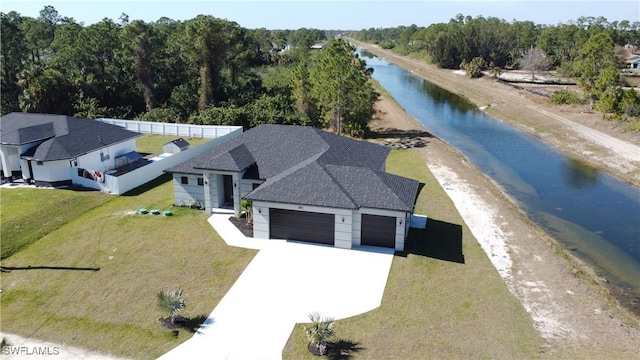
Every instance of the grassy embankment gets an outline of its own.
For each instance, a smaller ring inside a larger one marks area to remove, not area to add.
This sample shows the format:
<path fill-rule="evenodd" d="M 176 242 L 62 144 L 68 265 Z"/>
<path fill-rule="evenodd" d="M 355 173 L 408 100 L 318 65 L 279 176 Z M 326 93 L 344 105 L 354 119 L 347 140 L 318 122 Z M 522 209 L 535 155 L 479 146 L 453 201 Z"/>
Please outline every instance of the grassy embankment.
<path fill-rule="evenodd" d="M 373 359 L 484 358 L 540 358 L 542 340 L 534 329 L 532 321 L 519 302 L 510 292 L 458 213 L 454 205 L 429 171 L 415 150 L 393 150 L 386 165 L 389 172 L 417 179 L 425 184 L 417 202 L 417 213 L 429 214 L 427 231 L 411 230 L 407 253 L 394 257 L 381 307 L 363 315 L 338 321 L 335 327 L 338 338 L 344 340 L 340 345 L 354 356 Z M 283 353 L 285 359 L 312 359 L 306 348 L 307 343 L 302 324 L 297 324 Z"/>
<path fill-rule="evenodd" d="M 155 307 L 155 292 L 165 289 L 185 288 L 188 302 L 184 315 L 194 319 L 192 326 L 204 320 L 252 259 L 256 251 L 228 247 L 208 224 L 202 211 L 173 207 L 173 189 L 168 177 L 163 177 L 124 196 L 117 197 L 92 191 L 52 190 L 23 188 L 2 190 L 2 248 L 11 241 L 24 244 L 18 246 L 11 257 L 2 260 L 0 306 L 2 331 L 132 358 L 156 358 L 190 337 L 193 333 L 182 329 L 176 339 L 155 321 L 162 315 Z M 136 210 L 143 207 L 173 210 L 174 217 L 135 214 Z M 155 153 L 160 151 L 157 145 L 147 146 L 143 140 L 139 151 Z M 50 217 L 55 218 L 56 225 L 44 227 Z M 161 145 L 166 139 L 152 139 Z"/>

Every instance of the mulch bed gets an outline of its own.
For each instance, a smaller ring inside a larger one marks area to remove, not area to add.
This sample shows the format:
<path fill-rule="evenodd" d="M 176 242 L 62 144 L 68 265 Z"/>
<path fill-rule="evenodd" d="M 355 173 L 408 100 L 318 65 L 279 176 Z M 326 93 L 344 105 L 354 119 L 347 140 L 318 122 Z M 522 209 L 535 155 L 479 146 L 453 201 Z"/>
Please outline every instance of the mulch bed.
<path fill-rule="evenodd" d="M 240 218 L 239 219 L 234 216 L 233 216 L 228 219 L 232 222 L 230 223 L 234 224 L 246 237 L 253 237 L 253 223 L 247 223 L 247 221 L 245 217 L 244 216 Z"/>

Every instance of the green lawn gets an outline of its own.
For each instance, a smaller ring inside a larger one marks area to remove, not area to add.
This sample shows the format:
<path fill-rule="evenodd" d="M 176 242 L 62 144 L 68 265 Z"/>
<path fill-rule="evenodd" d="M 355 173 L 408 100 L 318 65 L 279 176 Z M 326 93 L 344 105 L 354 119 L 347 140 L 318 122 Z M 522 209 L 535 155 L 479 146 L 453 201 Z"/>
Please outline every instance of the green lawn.
<path fill-rule="evenodd" d="M 35 242 L 45 235 L 57 229 L 78 216 L 114 198 L 110 195 L 95 191 L 82 191 L 55 189 L 11 188 L 2 188 L 0 192 L 0 249 L 2 259 L 6 258 Z"/>
<path fill-rule="evenodd" d="M 6 272 L 1 272 L 0 323 L 2 331 L 134 358 L 155 358 L 192 336 L 184 329 L 175 339 L 154 320 L 163 315 L 155 309 L 155 293 L 162 289 L 184 288 L 189 300 L 185 316 L 202 320 L 209 314 L 255 255 L 255 251 L 228 247 L 210 227 L 202 211 L 173 207 L 172 183 L 164 177 L 126 196 L 114 197 L 98 193 L 32 189 L 2 192 L 3 245 L 5 240 L 4 224 L 33 213 L 64 214 L 65 220 L 36 241 L 1 262 Z M 535 358 L 541 356 L 542 341 L 533 327 L 532 322 L 516 298 L 512 296 L 444 192 L 414 150 L 393 150 L 388 161 L 388 171 L 417 179 L 425 184 L 418 201 L 417 212 L 430 215 L 429 231 L 411 234 L 413 245 L 408 245 L 408 254 L 398 254 L 393 261 L 382 306 L 372 312 L 337 322 L 336 332 L 356 358 L 370 359 L 481 358 Z M 297 325 L 283 353 L 286 359 L 311 359 L 301 325 Z M 171 217 L 134 214 L 141 207 L 173 210 L 175 215 Z M 40 223 L 34 219 L 21 225 L 19 230 L 35 234 Z M 71 216 L 68 211 L 90 200 L 99 202 Z"/>
<path fill-rule="evenodd" d="M 381 307 L 363 315 L 338 321 L 335 328 L 338 339 L 346 340 L 340 344 L 355 358 L 370 359 L 507 359 L 539 357 L 543 342 L 534 328 L 532 321 L 519 302 L 510 292 L 461 218 L 453 204 L 426 167 L 415 150 L 393 150 L 386 166 L 389 172 L 417 179 L 425 184 L 418 199 L 416 213 L 429 215 L 428 231 L 419 232 L 412 230 L 407 254 L 398 254 L 394 257 Z M 308 353 L 302 324 L 297 324 L 282 355 L 286 359 L 315 359 Z"/>
<path fill-rule="evenodd" d="M 4 223 L 6 217 L 29 214 L 35 211 L 48 214 L 64 213 L 68 222 L 1 262 L 4 270 L 0 275 L 2 290 L 0 297 L 0 325 L 2 331 L 132 358 L 156 358 L 193 335 L 182 329 L 176 339 L 156 322 L 157 318 L 164 315 L 155 309 L 155 295 L 158 290 L 184 288 L 188 301 L 184 316 L 202 320 L 209 314 L 255 255 L 256 251 L 228 247 L 209 225 L 203 212 L 184 208 L 173 208 L 173 188 L 166 176 L 132 193 L 136 196 L 111 196 L 109 201 L 71 216 L 66 215 L 73 207 L 52 199 L 62 193 L 58 190 L 24 189 L 30 197 L 38 197 L 39 204 L 35 210 L 22 207 L 12 215 L 13 205 L 24 203 L 19 192 L 2 191 L 3 245 L 5 240 Z M 172 209 L 174 217 L 135 214 L 135 209 L 143 208 Z M 33 221 L 22 225 L 25 231 L 33 233 L 40 223 Z M 99 193 L 89 193 L 100 198 Z"/>

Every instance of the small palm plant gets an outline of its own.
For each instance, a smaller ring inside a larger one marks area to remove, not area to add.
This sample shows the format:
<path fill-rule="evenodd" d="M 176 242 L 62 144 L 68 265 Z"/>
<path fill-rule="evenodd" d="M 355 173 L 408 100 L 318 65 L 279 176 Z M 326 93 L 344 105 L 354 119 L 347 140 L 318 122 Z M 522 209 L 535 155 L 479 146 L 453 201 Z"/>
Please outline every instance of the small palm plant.
<path fill-rule="evenodd" d="M 334 336 L 334 332 L 333 327 L 335 322 L 333 318 L 329 317 L 324 317 L 317 312 L 315 312 L 308 315 L 311 321 L 311 325 L 305 326 L 305 332 L 307 337 L 310 342 L 308 346 L 308 349 L 312 354 L 321 356 L 327 354 L 327 341 Z"/>
<path fill-rule="evenodd" d="M 248 200 L 244 199 L 240 202 L 240 210 L 238 215 L 238 219 L 244 215 L 246 216 L 246 220 L 249 225 L 252 221 L 252 217 L 253 213 L 252 202 Z"/>
<path fill-rule="evenodd" d="M 158 319 L 165 327 L 174 328 L 181 326 L 187 319 L 179 314 L 186 306 L 186 301 L 183 295 L 183 289 L 180 289 L 172 291 L 159 291 L 156 296 L 156 301 L 158 309 L 170 315 L 166 318 L 160 318 Z"/>

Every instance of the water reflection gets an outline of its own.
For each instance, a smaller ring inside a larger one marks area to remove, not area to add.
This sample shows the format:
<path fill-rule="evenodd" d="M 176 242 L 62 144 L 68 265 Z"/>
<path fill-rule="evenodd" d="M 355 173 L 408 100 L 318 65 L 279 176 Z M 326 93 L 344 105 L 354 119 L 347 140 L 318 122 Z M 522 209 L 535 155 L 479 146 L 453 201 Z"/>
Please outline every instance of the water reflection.
<path fill-rule="evenodd" d="M 368 58 L 366 59 L 371 59 L 375 58 L 375 55 L 374 55 L 370 52 L 366 50 L 359 50 L 358 52 L 360 53 L 361 57 Z"/>
<path fill-rule="evenodd" d="M 370 57 L 366 63 L 376 69 L 373 77 L 415 118 L 425 126 L 429 132 L 450 144 L 467 157 L 475 166 L 501 186 L 517 204 L 532 220 L 575 254 L 589 262 L 615 285 L 627 289 L 629 295 L 640 300 L 640 283 L 637 279 L 640 268 L 640 194 L 638 189 L 614 178 L 610 174 L 593 168 L 580 161 L 568 158 L 533 136 L 525 133 L 487 116 L 465 99 L 428 82 L 401 68 L 375 57 Z"/>
<path fill-rule="evenodd" d="M 568 186 L 576 190 L 592 188 L 597 185 L 600 171 L 583 161 L 571 158 L 566 158 L 564 162 L 562 170 L 565 182 Z"/>

